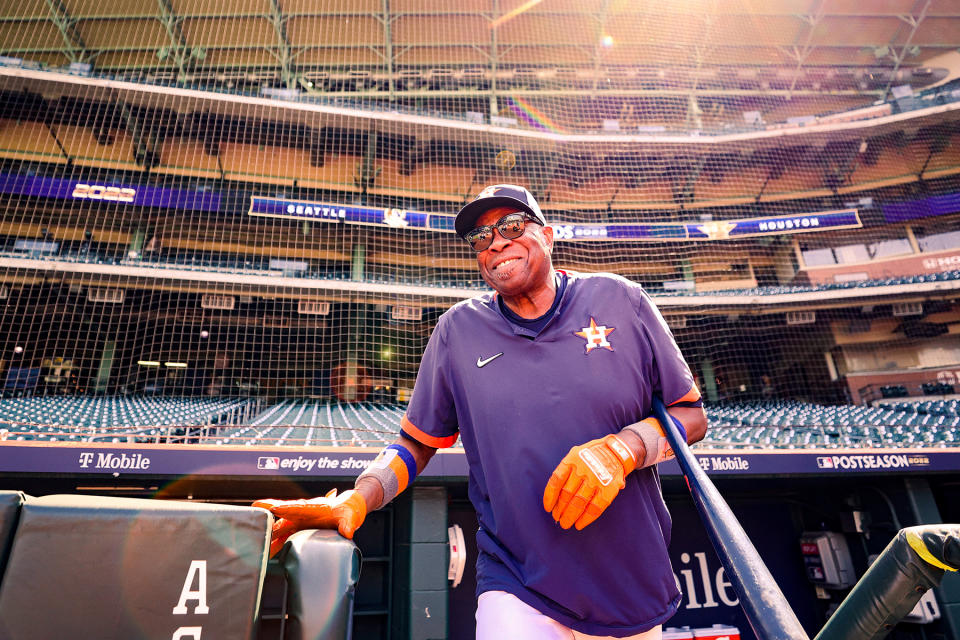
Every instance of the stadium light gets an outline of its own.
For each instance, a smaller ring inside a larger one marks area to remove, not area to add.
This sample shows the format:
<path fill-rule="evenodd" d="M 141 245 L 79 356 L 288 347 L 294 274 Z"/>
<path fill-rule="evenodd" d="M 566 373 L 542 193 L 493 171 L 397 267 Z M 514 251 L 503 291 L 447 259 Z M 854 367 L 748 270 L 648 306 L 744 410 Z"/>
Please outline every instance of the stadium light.
<path fill-rule="evenodd" d="M 138 360 L 137 364 L 141 366 L 154 367 L 160 367 L 160 361 Z"/>
<path fill-rule="evenodd" d="M 184 362 L 166 362 L 163 364 L 167 367 L 172 368 L 185 368 L 189 365 L 188 364 Z"/>

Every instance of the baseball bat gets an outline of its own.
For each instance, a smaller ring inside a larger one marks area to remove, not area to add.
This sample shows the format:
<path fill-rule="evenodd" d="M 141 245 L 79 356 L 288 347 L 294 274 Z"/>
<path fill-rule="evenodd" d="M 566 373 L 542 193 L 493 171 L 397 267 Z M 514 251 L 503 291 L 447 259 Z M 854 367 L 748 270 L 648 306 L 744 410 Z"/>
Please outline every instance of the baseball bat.
<path fill-rule="evenodd" d="M 736 517 L 713 483 L 702 469 L 671 419 L 661 399 L 653 397 L 654 414 L 664 428 L 666 437 L 673 450 L 709 538 L 726 572 L 727 576 L 739 597 L 740 603 L 751 627 L 759 640 L 809 640 L 798 619 Z"/>

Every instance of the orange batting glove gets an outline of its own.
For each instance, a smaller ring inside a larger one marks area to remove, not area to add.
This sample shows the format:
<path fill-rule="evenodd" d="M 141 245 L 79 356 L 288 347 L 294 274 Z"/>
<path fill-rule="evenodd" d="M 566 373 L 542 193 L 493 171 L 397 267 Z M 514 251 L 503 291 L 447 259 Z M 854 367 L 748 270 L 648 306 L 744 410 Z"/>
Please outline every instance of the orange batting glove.
<path fill-rule="evenodd" d="M 636 467 L 636 459 L 627 445 L 617 435 L 609 435 L 572 448 L 554 471 L 546 486 L 543 498 L 544 510 L 549 511 L 562 528 L 568 529 L 573 525 L 580 531 L 599 517 L 625 485 L 625 477 Z"/>
<path fill-rule="evenodd" d="M 297 531 L 297 527 L 291 521 L 281 518 L 275 518 L 272 529 L 270 545 L 269 557 L 273 557 L 279 551 L 290 536 Z M 262 506 L 262 504 L 254 503 L 254 506 Z"/>
<path fill-rule="evenodd" d="M 271 556 L 275 554 L 292 533 L 305 529 L 337 529 L 342 536 L 352 539 L 355 531 L 364 521 L 367 511 L 366 503 L 363 497 L 353 489 L 338 495 L 335 489 L 324 496 L 308 500 L 257 500 L 252 506 L 270 510 L 278 519 L 274 524 L 271 543 Z"/>

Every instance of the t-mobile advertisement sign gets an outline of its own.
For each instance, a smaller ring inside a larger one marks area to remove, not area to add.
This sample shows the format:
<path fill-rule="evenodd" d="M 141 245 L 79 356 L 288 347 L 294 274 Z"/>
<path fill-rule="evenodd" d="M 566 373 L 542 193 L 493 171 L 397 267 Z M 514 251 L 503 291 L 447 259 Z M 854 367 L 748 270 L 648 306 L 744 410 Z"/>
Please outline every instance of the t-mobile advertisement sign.
<path fill-rule="evenodd" d="M 51 443 L 37 444 L 8 441 L 0 444 L 0 472 L 47 473 L 117 473 L 173 475 L 314 476 L 339 477 L 356 477 L 379 452 L 371 448 L 314 448 L 307 450 L 212 449 L 158 445 L 118 446 L 91 443 L 88 447 L 61 446 Z M 709 475 L 734 476 L 774 476 L 784 474 L 834 475 L 933 472 L 956 472 L 960 467 L 960 450 L 903 449 L 865 452 L 849 450 L 813 451 L 802 453 L 761 452 L 743 453 L 695 450 L 697 461 Z M 423 471 L 423 476 L 465 478 L 469 471 L 462 449 L 448 449 L 440 452 Z M 681 474 L 675 460 L 660 463 L 658 470 L 662 476 L 675 476 Z"/>

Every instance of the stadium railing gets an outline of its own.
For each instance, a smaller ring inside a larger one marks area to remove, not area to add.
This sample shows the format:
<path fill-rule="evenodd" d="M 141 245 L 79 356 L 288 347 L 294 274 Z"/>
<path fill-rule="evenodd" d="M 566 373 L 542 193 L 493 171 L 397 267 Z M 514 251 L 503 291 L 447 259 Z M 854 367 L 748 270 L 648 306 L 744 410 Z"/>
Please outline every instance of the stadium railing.
<path fill-rule="evenodd" d="M 0 252 L 0 258 L 24 258 L 48 263 L 52 260 L 68 263 L 116 266 L 120 275 L 123 267 L 144 267 L 162 270 L 179 270 L 279 277 L 294 279 L 342 281 L 354 281 L 341 270 L 284 271 L 265 267 L 262 260 L 255 257 L 228 257 L 221 261 L 217 256 L 202 257 L 174 254 L 166 257 L 162 255 L 131 258 L 85 252 L 65 253 L 52 257 L 48 254 L 6 250 Z M 650 294 L 689 297 L 720 296 L 766 296 L 835 291 L 876 287 L 900 286 L 960 280 L 960 270 L 953 269 L 935 273 L 809 285 L 762 286 L 750 288 L 718 288 L 710 291 L 680 290 L 666 291 L 656 287 L 649 287 Z M 364 278 L 364 282 L 371 284 L 396 284 L 427 287 L 484 290 L 488 287 L 479 277 L 461 279 L 448 275 L 434 279 L 400 278 L 373 275 Z"/>

